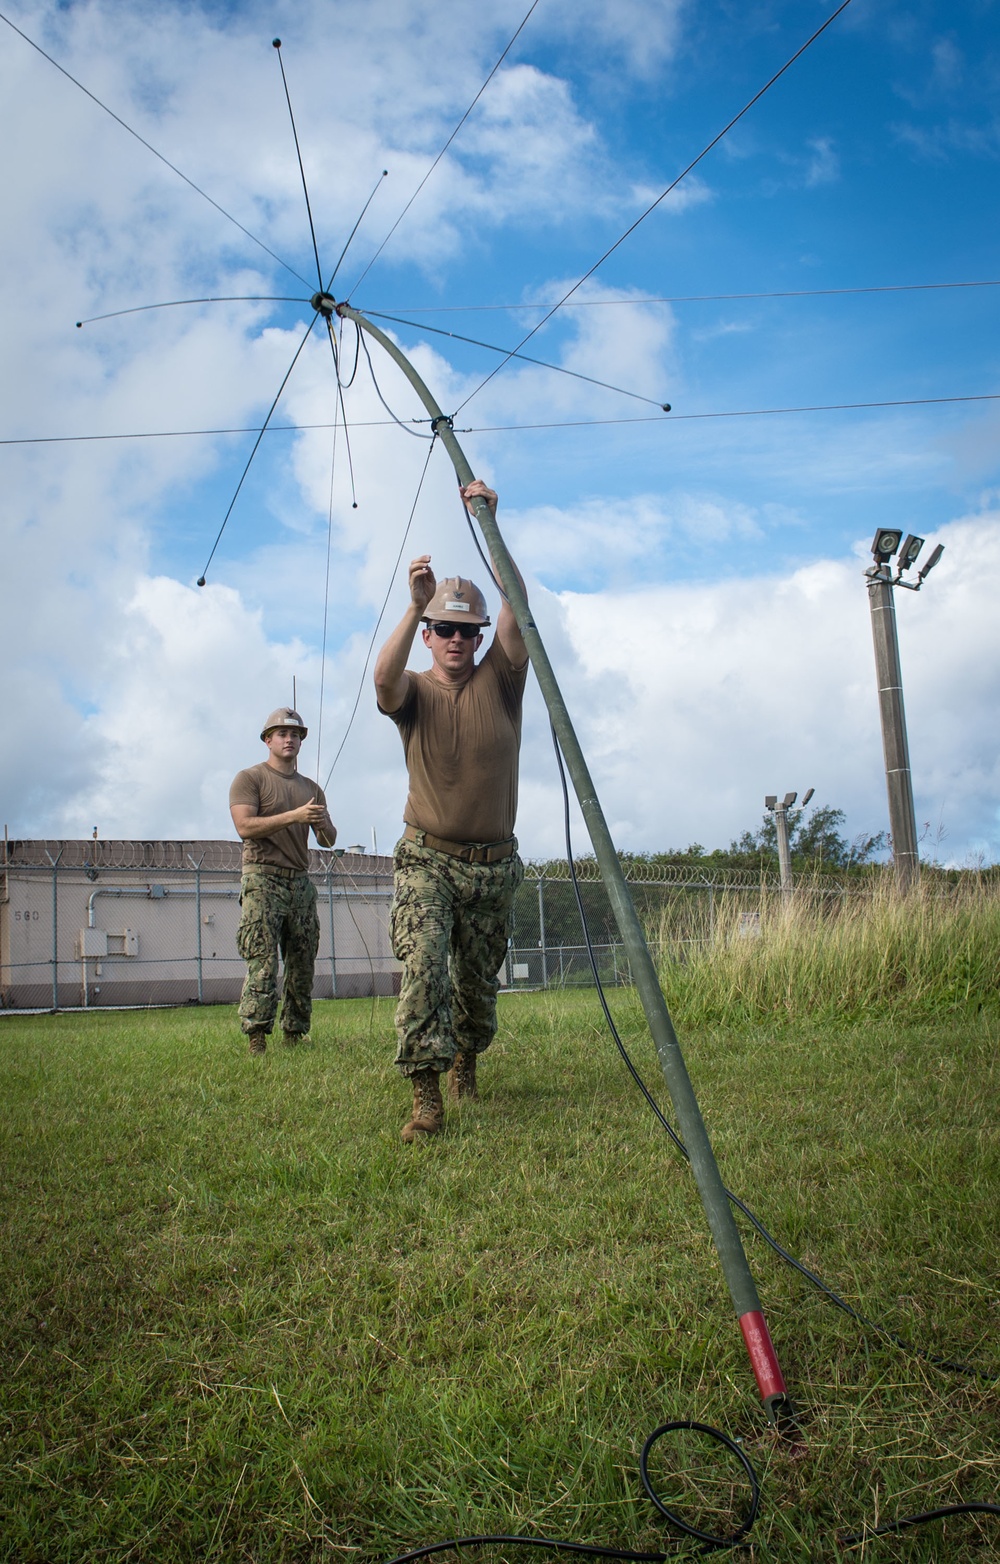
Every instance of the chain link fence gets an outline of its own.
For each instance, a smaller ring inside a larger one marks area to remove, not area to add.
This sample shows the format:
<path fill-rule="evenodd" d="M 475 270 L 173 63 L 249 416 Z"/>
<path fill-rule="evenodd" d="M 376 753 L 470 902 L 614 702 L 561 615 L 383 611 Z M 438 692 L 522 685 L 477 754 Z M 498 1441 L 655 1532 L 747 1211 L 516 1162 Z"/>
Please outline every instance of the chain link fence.
<path fill-rule="evenodd" d="M 5 843 L 0 890 L 0 1008 L 51 1010 L 237 1002 L 245 971 L 235 946 L 239 918 L 240 844 L 226 841 L 18 841 Z M 509 990 L 591 985 L 594 978 L 577 900 L 578 890 L 601 982 L 609 987 L 631 982 L 629 965 L 597 863 L 587 858 L 576 863 L 576 890 L 566 863 L 529 864 L 515 903 L 513 936 L 499 980 Z M 388 929 L 393 864 L 389 856 L 312 851 L 309 872 L 317 890 L 321 931 L 314 994 L 318 999 L 397 993 L 400 969 L 390 949 Z M 781 899 L 777 876 L 734 869 L 713 875 L 694 868 L 632 863 L 625 872 L 654 957 L 683 962 L 697 944 L 713 939 L 721 909 L 728 929 L 750 938 Z M 866 893 L 827 877 L 795 892 L 833 909 L 845 895 Z"/>
<path fill-rule="evenodd" d="M 241 844 L 226 842 L 65 842 L 7 842 L 0 885 L 0 1007 L 23 1009 L 82 1009 L 130 1006 L 235 1003 L 246 971 L 236 949 L 240 886 Z M 391 859 L 355 853 L 340 854 L 315 851 L 310 856 L 310 876 L 317 889 L 321 936 L 313 994 L 327 998 L 393 993 L 398 986 L 398 968 L 388 944 L 388 913 L 392 887 Z"/>

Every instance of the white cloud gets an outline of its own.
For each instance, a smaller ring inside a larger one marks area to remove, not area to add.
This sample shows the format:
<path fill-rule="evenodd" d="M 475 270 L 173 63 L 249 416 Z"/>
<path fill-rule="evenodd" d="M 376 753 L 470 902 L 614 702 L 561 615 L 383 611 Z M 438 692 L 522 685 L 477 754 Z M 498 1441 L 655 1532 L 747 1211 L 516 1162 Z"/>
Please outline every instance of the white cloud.
<path fill-rule="evenodd" d="M 611 6 L 604 0 L 549 0 L 538 20 L 538 26 L 565 32 L 576 44 L 585 39 L 594 48 L 616 60 L 624 58 L 630 69 L 641 76 L 649 74 L 675 56 L 681 37 L 681 25 L 688 7 L 684 0 L 666 0 L 651 6 L 644 0 L 618 0 Z"/>
<path fill-rule="evenodd" d="M 619 846 L 635 849 L 724 844 L 760 819 L 765 793 L 816 786 L 818 801 L 847 809 L 849 832 L 883 829 L 886 811 L 872 651 L 861 558 L 824 562 L 767 579 L 669 587 L 636 581 L 587 593 L 553 595 L 530 581 L 534 611 Z M 101 710 L 78 718 L 70 730 L 75 788 L 60 799 L 40 799 L 48 835 L 87 835 L 96 822 L 104 835 L 197 837 L 228 833 L 227 787 L 235 770 L 258 759 L 256 733 L 265 711 L 290 695 L 293 674 L 316 744 L 320 669 L 315 654 L 293 640 L 274 642 L 232 589 L 210 586 L 202 593 L 162 578 L 142 581 L 124 616 L 117 655 L 104 663 Z M 992 611 L 990 575 L 1000 567 L 1000 512 L 954 522 L 941 533 L 947 553 L 921 595 L 896 594 L 918 821 L 945 828 L 938 855 L 962 861 L 983 842 L 989 858 L 1000 854 L 997 661 L 1000 656 L 1000 625 Z M 302 764 L 323 782 L 360 689 L 358 716 L 330 789 L 336 819 L 351 839 L 389 841 L 397 829 L 406 785 L 397 735 L 375 711 L 370 672 L 361 676 L 371 632 L 349 638 L 328 662 L 322 758 L 308 746 Z M 561 851 L 561 811 L 544 710 L 533 688 L 525 725 L 520 835 L 526 851 L 539 855 Z M 399 584 L 384 627 L 395 623 L 405 598 Z"/>
<path fill-rule="evenodd" d="M 810 140 L 808 144 L 811 154 L 805 172 L 805 184 L 810 188 L 836 181 L 840 176 L 840 160 L 830 137 L 818 137 Z"/>
<path fill-rule="evenodd" d="M 620 846 L 638 848 L 725 843 L 761 817 L 764 793 L 816 786 L 818 801 L 846 808 L 850 832 L 885 828 L 887 812 L 867 603 L 860 561 L 825 561 L 781 577 L 695 586 L 652 586 L 560 596 L 565 625 L 578 665 L 571 687 L 585 751 L 590 754 L 607 813 L 620 821 Z M 991 582 L 1000 566 L 1000 513 L 992 512 L 941 529 L 947 554 L 919 597 L 897 593 L 900 641 L 918 822 L 944 823 L 940 857 L 961 861 L 984 840 L 991 859 L 1000 855 L 1000 756 L 995 736 L 1000 726 L 1000 621 L 993 611 Z"/>
<path fill-rule="evenodd" d="M 516 513 L 509 525 L 514 553 L 532 562 L 532 569 L 543 579 L 558 581 L 570 578 L 581 587 L 599 592 L 608 588 L 625 589 L 658 575 L 678 545 L 690 551 L 742 538 L 760 538 L 763 526 L 752 508 L 711 495 L 680 492 L 666 495 L 640 495 L 626 499 L 611 497 L 589 499 L 571 509 L 547 505 Z"/>

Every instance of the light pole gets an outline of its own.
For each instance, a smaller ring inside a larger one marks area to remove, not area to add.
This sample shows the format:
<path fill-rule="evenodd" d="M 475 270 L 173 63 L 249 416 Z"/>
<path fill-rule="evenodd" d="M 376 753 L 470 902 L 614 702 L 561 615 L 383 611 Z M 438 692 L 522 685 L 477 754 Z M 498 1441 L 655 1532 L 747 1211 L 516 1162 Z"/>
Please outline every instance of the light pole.
<path fill-rule="evenodd" d="M 781 890 L 786 901 L 790 898 L 793 887 L 787 812 L 796 802 L 797 792 L 786 793 L 780 805 L 776 795 L 765 796 L 765 806 L 774 813 L 777 839 Z M 812 797 L 815 789 L 810 788 L 803 797 L 802 806 L 803 810 Z"/>
<path fill-rule="evenodd" d="M 903 579 L 903 573 L 913 566 L 926 540 L 909 533 L 901 545 L 902 529 L 879 529 L 871 545 L 875 564 L 866 570 L 872 625 L 894 866 L 899 890 L 905 893 L 920 879 L 916 825 L 903 700 L 893 589 L 895 585 L 918 592 L 924 579 L 941 557 L 944 545 L 937 545 L 913 583 Z M 890 562 L 898 549 L 896 576 Z"/>

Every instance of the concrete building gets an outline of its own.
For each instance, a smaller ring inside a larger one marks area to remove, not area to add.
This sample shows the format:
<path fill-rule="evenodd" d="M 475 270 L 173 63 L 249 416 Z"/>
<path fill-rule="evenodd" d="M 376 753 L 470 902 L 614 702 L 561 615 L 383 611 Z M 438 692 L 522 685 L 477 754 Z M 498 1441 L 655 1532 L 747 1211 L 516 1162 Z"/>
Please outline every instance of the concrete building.
<path fill-rule="evenodd" d="M 245 969 L 236 951 L 241 849 L 236 841 L 93 841 L 4 841 L 0 870 L 0 1007 L 24 1009 L 96 1008 L 141 1005 L 237 1002 Z M 314 991 L 317 998 L 389 995 L 398 992 L 400 968 L 388 944 L 388 913 L 392 887 L 392 860 L 353 849 L 343 852 L 312 850 L 309 871 L 318 893 L 321 936 Z"/>

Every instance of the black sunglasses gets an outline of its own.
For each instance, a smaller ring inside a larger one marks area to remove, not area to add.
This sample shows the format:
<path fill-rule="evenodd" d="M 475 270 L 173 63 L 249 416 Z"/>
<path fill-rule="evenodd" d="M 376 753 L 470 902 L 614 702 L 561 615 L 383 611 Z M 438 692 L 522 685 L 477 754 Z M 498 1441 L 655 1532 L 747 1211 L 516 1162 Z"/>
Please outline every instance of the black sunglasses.
<path fill-rule="evenodd" d="M 438 623 L 430 623 L 427 628 L 441 639 L 452 639 L 456 633 L 464 640 L 472 639 L 480 634 L 481 626 L 477 625 L 461 623 Z"/>

